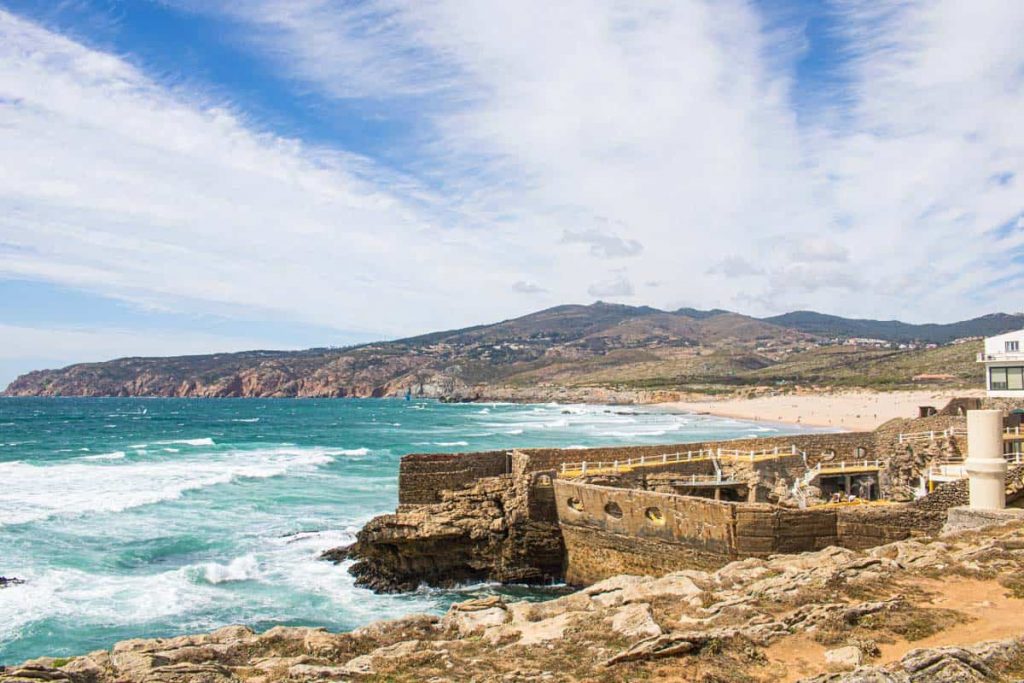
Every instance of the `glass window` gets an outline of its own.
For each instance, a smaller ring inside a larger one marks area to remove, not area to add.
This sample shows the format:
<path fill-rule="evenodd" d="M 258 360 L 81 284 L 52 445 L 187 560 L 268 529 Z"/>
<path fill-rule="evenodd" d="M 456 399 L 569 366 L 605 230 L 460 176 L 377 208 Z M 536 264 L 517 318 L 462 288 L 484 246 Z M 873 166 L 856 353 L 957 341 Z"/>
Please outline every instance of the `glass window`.
<path fill-rule="evenodd" d="M 1022 376 L 1023 367 L 1012 367 L 1007 369 L 1007 388 L 1010 390 L 1024 390 L 1024 376 Z"/>
<path fill-rule="evenodd" d="M 1005 352 L 1015 352 L 1019 351 L 1019 341 L 1005 341 Z"/>
<path fill-rule="evenodd" d="M 993 390 L 1003 390 L 1007 389 L 1007 368 L 990 368 L 990 388 Z"/>

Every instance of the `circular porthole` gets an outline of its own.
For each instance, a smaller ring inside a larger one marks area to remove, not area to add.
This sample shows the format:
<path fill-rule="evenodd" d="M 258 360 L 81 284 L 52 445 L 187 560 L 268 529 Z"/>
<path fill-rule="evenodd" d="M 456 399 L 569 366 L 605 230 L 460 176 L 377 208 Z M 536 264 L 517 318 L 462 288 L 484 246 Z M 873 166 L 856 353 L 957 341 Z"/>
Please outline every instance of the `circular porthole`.
<path fill-rule="evenodd" d="M 665 519 L 663 514 L 659 508 L 654 507 L 650 507 L 645 510 L 645 516 L 648 521 L 655 525 L 665 525 Z"/>
<path fill-rule="evenodd" d="M 570 497 L 567 501 L 567 506 L 572 510 L 576 512 L 581 512 L 584 510 L 582 501 L 578 498 L 574 497 Z"/>
<path fill-rule="evenodd" d="M 613 502 L 609 502 L 604 508 L 606 514 L 611 517 L 617 519 L 621 519 L 623 516 L 623 512 L 621 508 L 617 503 Z"/>

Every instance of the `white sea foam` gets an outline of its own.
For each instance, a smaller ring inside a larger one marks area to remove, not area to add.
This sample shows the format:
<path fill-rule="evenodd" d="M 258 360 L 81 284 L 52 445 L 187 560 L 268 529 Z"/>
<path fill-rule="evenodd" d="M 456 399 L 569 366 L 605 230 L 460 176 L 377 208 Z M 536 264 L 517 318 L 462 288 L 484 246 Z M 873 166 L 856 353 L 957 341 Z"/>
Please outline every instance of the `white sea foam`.
<path fill-rule="evenodd" d="M 221 564 L 213 562 L 203 564 L 198 567 L 198 577 L 206 582 L 214 585 L 223 583 L 253 580 L 259 578 L 260 574 L 259 562 L 254 554 L 249 554 L 232 560 L 229 564 Z"/>
<path fill-rule="evenodd" d="M 70 569 L 53 569 L 40 572 L 21 572 L 26 584 L 4 590 L 0 606 L 0 642 L 12 640 L 28 625 L 49 618 L 57 618 L 71 623 L 138 626 L 154 620 L 183 616 L 201 611 L 216 599 L 215 588 L 198 586 L 188 581 L 181 571 L 171 571 L 155 574 L 135 576 L 99 574 Z"/>
<path fill-rule="evenodd" d="M 125 459 L 126 453 L 123 451 L 115 451 L 115 452 L 93 455 L 87 456 L 83 456 L 81 460 L 92 461 L 115 460 Z"/>
<path fill-rule="evenodd" d="M 0 526 L 30 522 L 55 517 L 77 516 L 92 513 L 116 512 L 179 498 L 186 492 L 229 483 L 237 479 L 275 477 L 294 471 L 308 471 L 332 461 L 331 451 L 323 449 L 296 449 L 278 448 L 160 461 L 128 462 L 101 465 L 77 461 L 45 466 L 40 466 L 17 462 L 0 463 L 0 478 L 5 484 L 0 490 Z"/>
<path fill-rule="evenodd" d="M 154 442 L 159 445 L 178 445 L 201 446 L 212 446 L 216 444 L 213 439 L 206 436 L 205 438 L 183 439 L 160 441 Z"/>

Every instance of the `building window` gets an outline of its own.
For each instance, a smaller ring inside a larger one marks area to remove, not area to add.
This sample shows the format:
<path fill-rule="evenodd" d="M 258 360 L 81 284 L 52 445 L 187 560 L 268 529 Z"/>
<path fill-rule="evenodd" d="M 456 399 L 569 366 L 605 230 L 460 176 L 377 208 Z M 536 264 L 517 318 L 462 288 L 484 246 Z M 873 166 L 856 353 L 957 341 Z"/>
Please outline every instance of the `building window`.
<path fill-rule="evenodd" d="M 990 369 L 990 388 L 995 391 L 1002 390 L 1024 390 L 1024 367 L 996 367 Z"/>
<path fill-rule="evenodd" d="M 1005 352 L 1019 352 L 1019 341 L 1005 341 Z"/>

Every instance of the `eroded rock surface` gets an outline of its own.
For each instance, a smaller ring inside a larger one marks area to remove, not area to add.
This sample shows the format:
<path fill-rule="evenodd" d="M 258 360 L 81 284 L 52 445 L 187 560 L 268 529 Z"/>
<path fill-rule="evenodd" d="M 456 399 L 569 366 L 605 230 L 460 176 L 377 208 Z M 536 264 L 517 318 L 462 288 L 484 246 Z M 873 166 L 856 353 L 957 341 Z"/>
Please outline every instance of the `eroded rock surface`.
<path fill-rule="evenodd" d="M 947 585 L 961 581 L 966 592 L 985 593 L 984 617 L 1009 612 L 1009 626 L 1019 612 L 1024 564 L 1024 523 L 946 537 L 939 541 L 902 541 L 865 552 L 830 547 L 817 552 L 738 561 L 714 572 L 687 570 L 660 577 L 618 576 L 545 603 L 509 602 L 496 595 L 455 604 L 442 618 L 418 615 L 338 634 L 319 629 L 278 627 L 261 634 L 237 625 L 207 634 L 121 642 L 111 649 L 62 660 L 43 658 L 0 671 L 0 683 L 236 683 L 288 683 L 300 681 L 353 681 L 430 682 L 676 680 L 727 683 L 788 680 L 844 683 L 1007 682 L 1019 680 L 1024 668 L 1024 645 L 1015 627 L 995 641 L 915 650 L 914 641 L 947 630 L 969 640 L 973 634 L 969 616 L 938 604 L 953 604 Z M 793 651 L 805 651 L 811 639 L 820 653 L 807 669 L 793 669 Z M 889 644 L 892 661 L 879 666 L 877 641 Z"/>
<path fill-rule="evenodd" d="M 462 582 L 486 580 L 510 583 L 549 583 L 562 577 L 564 550 L 561 533 L 556 523 L 530 520 L 525 479 L 506 476 L 482 478 L 469 488 L 442 492 L 442 502 L 416 506 L 400 506 L 398 512 L 374 518 L 359 532 L 356 543 L 346 551 L 346 557 L 357 560 L 350 570 L 359 585 L 380 592 L 414 591 L 421 583 L 433 586 L 448 587 Z"/>

